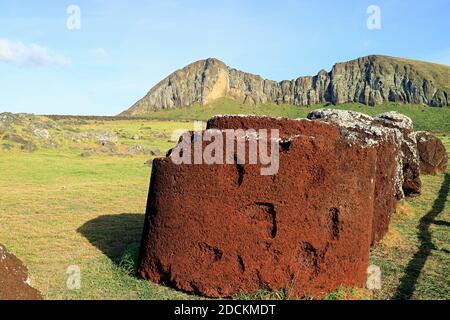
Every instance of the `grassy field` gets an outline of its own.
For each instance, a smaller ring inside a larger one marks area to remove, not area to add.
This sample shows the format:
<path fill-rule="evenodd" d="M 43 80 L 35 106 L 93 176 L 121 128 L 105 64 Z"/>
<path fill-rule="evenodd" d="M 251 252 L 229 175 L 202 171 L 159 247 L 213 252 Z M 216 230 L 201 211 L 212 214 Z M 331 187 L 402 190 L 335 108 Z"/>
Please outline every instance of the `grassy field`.
<path fill-rule="evenodd" d="M 179 128 L 192 129 L 192 122 L 148 120 L 92 121 L 61 126 L 51 132 L 74 130 L 85 132 L 92 130 L 109 130 L 119 133 L 119 149 L 115 154 L 97 153 L 85 158 L 80 156 L 81 151 L 93 146 L 90 141 L 73 144 L 60 140 L 58 148 L 39 147 L 35 152 L 23 152 L 17 148 L 7 151 L 0 149 L 0 242 L 25 262 L 29 268 L 33 284 L 49 299 L 164 299 L 197 298 L 172 289 L 136 279 L 134 271 L 143 222 L 151 168 L 144 164 L 151 157 L 146 154 L 125 154 L 127 147 L 137 143 L 131 137 L 136 133 L 142 137 L 138 143 L 165 151 L 175 144 L 170 139 L 172 131 Z M 450 207 L 448 196 L 450 169 L 446 175 L 423 176 L 423 192 L 421 196 L 409 199 L 401 205 L 384 240 L 371 254 L 371 262 L 382 268 L 383 289 L 379 291 L 343 288 L 328 295 L 326 299 L 346 299 L 350 298 L 375 299 L 407 298 L 422 299 L 450 299 L 450 239 L 449 235 Z M 418 129 L 438 132 L 450 152 L 449 110 L 400 105 L 398 110 L 412 117 Z M 192 118 L 205 119 L 214 113 L 243 113 L 250 107 L 233 106 L 224 112 L 229 101 L 220 101 L 205 112 L 197 108 L 162 112 L 151 116 L 157 118 Z M 258 113 L 295 117 L 303 116 L 311 109 L 288 106 L 264 106 L 251 110 Z M 81 268 L 81 290 L 67 290 L 67 268 L 74 264 Z M 356 105 L 346 105 L 339 108 L 349 108 L 373 114 L 393 109 L 392 105 L 373 108 Z M 258 292 L 253 295 L 237 297 L 241 299 L 256 298 L 287 298 L 281 293 Z"/>

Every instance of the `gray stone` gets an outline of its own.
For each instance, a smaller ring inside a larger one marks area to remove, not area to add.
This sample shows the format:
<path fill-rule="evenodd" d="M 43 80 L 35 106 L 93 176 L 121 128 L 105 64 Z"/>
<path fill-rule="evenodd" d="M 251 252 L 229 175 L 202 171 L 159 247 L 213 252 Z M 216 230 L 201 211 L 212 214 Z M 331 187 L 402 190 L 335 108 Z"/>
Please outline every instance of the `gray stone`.
<path fill-rule="evenodd" d="M 87 139 L 93 139 L 97 141 L 95 142 L 102 143 L 113 143 L 115 144 L 118 140 L 118 136 L 114 133 L 110 131 L 102 130 L 98 130 L 100 131 L 90 131 L 81 133 L 81 137 Z"/>
<path fill-rule="evenodd" d="M 22 137 L 12 132 L 9 132 L 4 135 L 3 140 L 9 141 L 21 144 L 26 144 L 28 141 Z"/>
<path fill-rule="evenodd" d="M 134 154 L 145 153 L 147 150 L 144 146 L 140 145 L 135 145 L 131 146 L 128 150 L 130 153 Z"/>
<path fill-rule="evenodd" d="M 37 137 L 41 139 L 50 139 L 52 137 L 47 129 L 41 129 L 37 128 L 33 130 L 32 129 L 32 133 Z"/>
<path fill-rule="evenodd" d="M 104 153 L 117 153 L 118 150 L 116 144 L 112 142 L 108 141 L 100 141 L 98 142 L 101 147 L 98 150 L 99 152 Z"/>
<path fill-rule="evenodd" d="M 7 144 L 2 144 L 2 149 L 8 151 L 12 149 L 13 149 L 13 145 Z"/>
<path fill-rule="evenodd" d="M 26 143 L 21 146 L 21 150 L 28 152 L 33 152 L 37 150 L 37 146 L 33 143 L 28 141 Z"/>
<path fill-rule="evenodd" d="M 86 158 L 92 156 L 94 152 L 89 150 L 85 151 L 80 154 L 81 157 Z"/>
<path fill-rule="evenodd" d="M 161 154 L 161 150 L 158 148 L 150 148 L 150 154 L 154 156 L 160 156 Z"/>

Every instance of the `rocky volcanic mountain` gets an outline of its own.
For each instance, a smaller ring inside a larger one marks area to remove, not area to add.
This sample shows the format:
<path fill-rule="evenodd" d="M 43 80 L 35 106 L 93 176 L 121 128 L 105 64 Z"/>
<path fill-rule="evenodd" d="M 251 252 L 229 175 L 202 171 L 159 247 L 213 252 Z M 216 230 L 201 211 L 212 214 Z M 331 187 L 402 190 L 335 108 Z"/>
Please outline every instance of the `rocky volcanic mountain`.
<path fill-rule="evenodd" d="M 153 87 L 146 96 L 120 115 L 125 116 L 137 116 L 157 110 L 184 107 L 196 104 L 205 105 L 219 98 L 227 97 L 252 106 L 267 103 L 281 103 L 299 105 L 308 105 L 325 102 L 334 103 L 358 102 L 370 105 L 375 105 L 390 101 L 394 102 L 422 104 L 438 107 L 446 107 L 450 105 L 450 66 L 378 55 L 372 55 L 345 62 L 335 64 L 330 72 L 321 69 L 317 75 L 300 77 L 295 80 L 287 80 L 279 82 L 264 79 L 260 76 L 240 71 L 229 67 L 221 61 L 213 58 L 197 61 L 173 73 Z"/>

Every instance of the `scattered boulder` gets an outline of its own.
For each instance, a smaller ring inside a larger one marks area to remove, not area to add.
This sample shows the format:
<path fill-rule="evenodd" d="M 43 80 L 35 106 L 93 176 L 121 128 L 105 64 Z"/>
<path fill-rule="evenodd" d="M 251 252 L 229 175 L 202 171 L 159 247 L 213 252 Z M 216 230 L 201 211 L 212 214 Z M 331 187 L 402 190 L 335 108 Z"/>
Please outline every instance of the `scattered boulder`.
<path fill-rule="evenodd" d="M 444 145 L 441 140 L 429 132 L 424 131 L 420 131 L 414 133 L 417 143 L 417 147 L 420 160 L 420 169 L 421 173 L 428 174 L 444 173 L 446 170 L 448 162 L 448 155 Z"/>
<path fill-rule="evenodd" d="M 31 287 L 27 267 L 15 256 L 7 251 L 5 247 L 0 244 L 0 300 L 42 300 L 42 296 L 39 291 Z"/>
<path fill-rule="evenodd" d="M 114 142 L 108 141 L 98 141 L 98 143 L 100 146 L 100 148 L 98 150 L 99 152 L 104 153 L 117 153 L 118 150 L 116 145 Z"/>
<path fill-rule="evenodd" d="M 29 142 L 28 141 L 22 137 L 12 132 L 9 132 L 4 135 L 3 140 L 9 141 L 21 144 L 25 144 Z"/>
<path fill-rule="evenodd" d="M 37 146 L 33 143 L 29 141 L 27 141 L 27 142 L 21 145 L 21 150 L 28 152 L 33 152 L 37 150 Z"/>
<path fill-rule="evenodd" d="M 72 133 L 62 132 L 62 137 L 64 140 L 68 140 L 74 143 L 80 143 L 81 141 L 81 140 L 78 136 L 78 135 Z M 66 130 L 65 128 L 64 130 Z"/>
<path fill-rule="evenodd" d="M 37 146 L 35 144 L 12 132 L 8 132 L 5 136 L 4 134 L 3 140 L 8 141 L 14 142 L 20 144 L 20 149 L 24 151 L 31 152 L 33 152 L 37 150 Z"/>
<path fill-rule="evenodd" d="M 154 156 L 160 156 L 161 154 L 161 150 L 159 148 L 153 147 L 155 148 L 150 148 L 150 150 L 149 150 L 151 155 Z"/>
<path fill-rule="evenodd" d="M 118 142 L 118 136 L 114 133 L 110 131 L 105 130 L 101 130 L 99 131 L 91 131 L 85 132 L 81 134 L 82 137 L 88 139 L 93 139 L 97 141 L 95 142 L 107 144 L 108 143 L 114 143 L 114 144 Z"/>
<path fill-rule="evenodd" d="M 157 138 L 165 139 L 169 137 L 163 132 L 157 132 L 153 135 Z"/>
<path fill-rule="evenodd" d="M 261 164 L 175 164 L 170 157 L 174 150 L 170 151 L 167 157 L 154 159 L 138 271 L 142 277 L 158 283 L 163 282 L 185 291 L 212 297 L 226 297 L 262 289 L 278 290 L 286 289 L 291 297 L 319 296 L 342 285 L 356 287 L 365 285 L 372 232 L 377 154 L 376 148 L 341 136 L 337 125 L 317 121 L 277 119 L 265 117 L 217 117 L 207 123 L 224 134 L 223 123 L 230 127 L 242 122 L 244 127 L 251 122 L 263 128 L 279 128 L 279 172 L 274 175 L 260 175 Z M 203 140 L 202 150 L 208 147 Z M 246 142 L 246 155 L 250 147 Z"/>
<path fill-rule="evenodd" d="M 32 133 L 37 137 L 41 139 L 49 139 L 52 137 L 47 129 L 41 129 L 37 128 L 33 130 L 32 129 Z"/>
<path fill-rule="evenodd" d="M 132 136 L 132 140 L 139 140 L 140 138 L 141 137 L 137 134 L 135 134 Z"/>
<path fill-rule="evenodd" d="M 7 132 L 12 130 L 12 126 L 9 124 L 5 122 L 0 121 L 0 135 L 1 135 Z"/>
<path fill-rule="evenodd" d="M 20 114 L 15 114 L 7 112 L 3 112 L 5 113 L 0 113 L 0 127 L 5 126 L 5 127 L 8 126 L 9 127 L 13 125 L 19 125 L 23 124 L 23 120 Z"/>
<path fill-rule="evenodd" d="M 47 129 L 45 130 L 51 129 L 56 127 L 56 122 L 52 120 L 48 119 L 45 119 L 45 121 L 36 120 L 32 121 L 29 125 L 29 130 L 32 131 L 36 130 L 37 129 Z"/>
<path fill-rule="evenodd" d="M 128 149 L 129 152 L 133 154 L 145 153 L 147 150 L 144 146 L 140 145 L 134 145 Z"/>
<path fill-rule="evenodd" d="M 13 149 L 13 145 L 7 144 L 2 144 L 2 150 L 4 150 L 8 151 L 12 149 Z"/>
<path fill-rule="evenodd" d="M 59 146 L 58 142 L 56 142 L 56 141 L 52 139 L 53 140 L 48 140 L 43 143 L 43 146 L 46 148 L 58 148 Z"/>
<path fill-rule="evenodd" d="M 86 158 L 87 158 L 93 155 L 94 153 L 94 152 L 90 150 L 85 150 L 87 151 L 83 151 L 80 155 L 81 157 Z"/>

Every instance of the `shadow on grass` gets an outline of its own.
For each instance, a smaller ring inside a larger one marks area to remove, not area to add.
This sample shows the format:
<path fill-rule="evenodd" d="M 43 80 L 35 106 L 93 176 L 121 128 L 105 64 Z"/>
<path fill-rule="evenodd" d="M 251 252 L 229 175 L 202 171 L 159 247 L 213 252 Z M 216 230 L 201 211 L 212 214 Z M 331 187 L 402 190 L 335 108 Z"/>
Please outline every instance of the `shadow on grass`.
<path fill-rule="evenodd" d="M 112 260 L 115 264 L 119 264 L 120 260 L 127 249 L 132 245 L 140 243 L 144 221 L 144 214 L 122 213 L 124 214 L 106 215 L 101 216 L 87 222 L 76 230 L 91 242 L 90 243 L 100 250 Z"/>
<path fill-rule="evenodd" d="M 448 195 L 450 186 L 450 175 L 445 173 L 445 177 L 440 189 L 437 197 L 434 202 L 431 210 L 424 216 L 420 219 L 418 229 L 418 236 L 420 243 L 419 249 L 408 264 L 405 270 L 405 274 L 402 278 L 393 299 L 405 299 L 410 300 L 415 290 L 416 285 L 421 272 L 433 248 L 432 237 L 429 227 L 436 222 L 435 219 L 443 210 L 445 206 L 446 199 Z"/>

